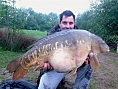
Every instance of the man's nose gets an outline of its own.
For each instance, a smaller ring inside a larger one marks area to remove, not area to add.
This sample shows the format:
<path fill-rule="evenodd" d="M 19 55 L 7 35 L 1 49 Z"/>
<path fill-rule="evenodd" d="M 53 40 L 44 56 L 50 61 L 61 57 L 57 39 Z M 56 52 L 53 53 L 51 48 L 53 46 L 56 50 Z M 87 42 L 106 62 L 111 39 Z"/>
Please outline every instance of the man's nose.
<path fill-rule="evenodd" d="M 70 27 L 69 23 L 66 24 L 66 29 L 69 29 Z"/>

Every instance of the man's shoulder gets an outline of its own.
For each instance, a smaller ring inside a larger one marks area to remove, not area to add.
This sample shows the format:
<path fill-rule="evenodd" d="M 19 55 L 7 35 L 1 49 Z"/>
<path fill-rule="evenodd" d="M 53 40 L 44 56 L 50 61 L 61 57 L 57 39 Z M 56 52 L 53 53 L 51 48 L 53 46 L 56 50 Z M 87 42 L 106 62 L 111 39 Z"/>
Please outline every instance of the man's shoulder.
<path fill-rule="evenodd" d="M 57 32 L 61 31 L 59 25 L 58 24 L 54 26 L 47 34 L 48 35 L 50 35 L 56 32 Z"/>

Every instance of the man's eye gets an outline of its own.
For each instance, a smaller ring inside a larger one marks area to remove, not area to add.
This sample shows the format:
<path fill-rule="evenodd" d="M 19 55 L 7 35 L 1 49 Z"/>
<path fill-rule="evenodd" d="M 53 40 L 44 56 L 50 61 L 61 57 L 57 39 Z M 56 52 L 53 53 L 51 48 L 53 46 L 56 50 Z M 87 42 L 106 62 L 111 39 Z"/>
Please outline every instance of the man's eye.
<path fill-rule="evenodd" d="M 66 22 L 61 22 L 65 25 L 68 23 Z"/>
<path fill-rule="evenodd" d="M 74 24 L 72 23 L 74 22 L 69 22 L 70 25 Z"/>

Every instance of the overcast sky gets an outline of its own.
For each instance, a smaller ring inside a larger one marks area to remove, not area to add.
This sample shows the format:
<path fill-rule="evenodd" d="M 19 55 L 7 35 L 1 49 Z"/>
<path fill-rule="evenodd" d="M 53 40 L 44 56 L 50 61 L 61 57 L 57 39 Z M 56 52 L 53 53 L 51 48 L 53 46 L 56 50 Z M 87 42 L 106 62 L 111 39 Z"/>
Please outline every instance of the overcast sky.
<path fill-rule="evenodd" d="M 85 11 L 89 9 L 90 5 L 90 0 L 16 0 L 16 4 L 15 4 L 17 8 L 18 8 L 22 7 L 27 8 L 31 7 L 34 11 L 43 13 L 47 14 L 51 12 L 53 12 L 59 14 L 63 11 L 69 9 L 67 10 L 71 10 L 76 16 L 78 13 L 83 13 Z"/>

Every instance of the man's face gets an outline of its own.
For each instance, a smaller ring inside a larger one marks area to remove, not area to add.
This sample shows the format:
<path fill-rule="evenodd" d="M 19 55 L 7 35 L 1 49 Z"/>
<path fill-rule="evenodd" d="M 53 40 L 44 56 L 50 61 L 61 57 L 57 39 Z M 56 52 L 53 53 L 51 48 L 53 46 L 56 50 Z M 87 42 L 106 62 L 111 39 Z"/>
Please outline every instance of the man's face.
<path fill-rule="evenodd" d="M 73 16 L 66 17 L 65 14 L 62 18 L 62 21 L 59 23 L 60 29 L 64 30 L 62 29 L 73 29 L 75 24 Z"/>

